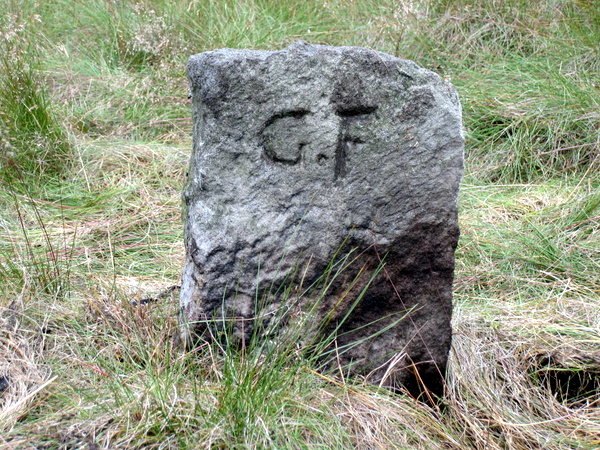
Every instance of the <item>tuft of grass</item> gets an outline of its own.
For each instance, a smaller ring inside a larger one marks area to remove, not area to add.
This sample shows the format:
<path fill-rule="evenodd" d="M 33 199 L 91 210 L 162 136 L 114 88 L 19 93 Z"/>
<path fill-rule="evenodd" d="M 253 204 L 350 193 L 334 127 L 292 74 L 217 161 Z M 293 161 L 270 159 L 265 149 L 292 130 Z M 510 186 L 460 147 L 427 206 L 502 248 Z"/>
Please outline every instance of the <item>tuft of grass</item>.
<path fill-rule="evenodd" d="M 9 306 L 0 312 L 0 429 L 2 433 L 9 432 L 14 426 L 43 400 L 43 396 L 39 395 L 48 385 L 55 381 L 50 369 L 43 361 L 43 339 L 31 329 L 23 301 L 26 293 L 25 289 L 14 298 Z"/>
<path fill-rule="evenodd" d="M 0 20 L 0 61 L 0 176 L 4 182 L 19 187 L 21 191 L 27 192 L 38 188 L 41 180 L 50 181 L 61 175 L 68 163 L 71 148 L 61 122 L 56 117 L 48 91 L 44 84 L 40 52 L 34 41 L 39 35 L 34 31 L 40 16 L 29 18 L 23 16 L 14 8 Z"/>
<path fill-rule="evenodd" d="M 453 368 L 449 374 L 448 412 L 451 417 L 455 427 L 464 429 L 465 448 L 530 448 L 535 446 L 558 449 L 593 446 L 599 430 L 598 409 L 593 403 L 573 408 L 562 402 L 551 389 L 531 374 L 540 360 L 536 352 L 542 347 L 547 347 L 550 342 L 543 342 L 541 333 L 535 333 L 527 338 L 514 325 L 529 327 L 545 325 L 543 319 L 536 324 L 527 317 L 522 323 L 517 316 L 510 316 L 511 321 L 502 321 L 499 317 L 480 326 L 472 326 L 482 319 L 477 316 L 465 315 L 462 309 L 457 311 L 458 315 L 451 363 Z M 511 313 L 504 310 L 505 317 Z"/>
<path fill-rule="evenodd" d="M 587 185 L 557 182 L 552 184 L 522 186 L 518 185 L 490 186 L 486 187 L 464 185 L 462 193 L 464 209 L 462 223 L 462 236 L 457 258 L 462 269 L 462 275 L 457 281 L 457 289 L 474 299 L 489 291 L 509 292 L 510 298 L 517 300 L 537 295 L 546 288 L 559 294 L 565 283 L 572 283 L 581 292 L 594 291 L 600 283 L 598 260 L 600 244 L 598 191 L 596 185 Z"/>

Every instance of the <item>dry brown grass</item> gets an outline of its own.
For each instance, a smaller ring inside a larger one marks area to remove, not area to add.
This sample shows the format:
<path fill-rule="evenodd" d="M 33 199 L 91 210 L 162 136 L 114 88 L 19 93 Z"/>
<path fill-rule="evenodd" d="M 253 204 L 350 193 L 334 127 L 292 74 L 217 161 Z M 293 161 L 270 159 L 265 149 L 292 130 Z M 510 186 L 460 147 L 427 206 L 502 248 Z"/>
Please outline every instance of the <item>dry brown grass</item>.
<path fill-rule="evenodd" d="M 26 325 L 22 325 L 24 310 L 22 295 L 12 301 L 8 307 L 0 311 L 0 433 L 9 432 L 18 421 L 23 419 L 31 409 L 35 408 L 44 398 L 44 390 L 56 380 L 51 369 L 44 361 L 44 345 L 43 336 L 34 332 Z"/>

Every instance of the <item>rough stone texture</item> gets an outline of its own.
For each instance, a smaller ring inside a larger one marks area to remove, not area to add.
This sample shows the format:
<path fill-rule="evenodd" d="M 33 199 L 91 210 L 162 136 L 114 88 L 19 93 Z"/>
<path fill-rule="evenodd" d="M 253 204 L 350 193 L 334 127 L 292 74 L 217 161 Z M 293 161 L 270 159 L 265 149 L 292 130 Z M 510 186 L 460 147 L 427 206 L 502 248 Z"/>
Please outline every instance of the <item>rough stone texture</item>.
<path fill-rule="evenodd" d="M 424 384 L 435 393 L 440 395 L 451 341 L 452 287 L 455 249 L 459 235 L 457 220 L 457 195 L 463 168 L 463 136 L 461 130 L 461 108 L 455 88 L 435 74 L 405 60 L 363 48 L 317 46 L 299 42 L 280 52 L 223 49 L 191 56 L 187 69 L 192 91 L 194 141 L 188 183 L 184 191 L 186 260 L 181 288 L 181 321 L 184 338 L 212 336 L 210 319 L 227 317 L 238 339 L 248 341 L 256 327 L 257 303 L 270 290 L 265 308 L 271 312 L 281 306 L 281 287 L 312 284 L 330 263 L 355 248 L 353 263 L 332 283 L 320 302 L 317 321 L 332 311 L 326 331 L 335 330 L 385 258 L 385 265 L 337 333 L 337 347 L 372 336 L 341 355 L 338 360 L 377 383 L 393 387 L 403 386 L 417 395 Z M 354 289 L 345 292 L 354 279 Z"/>

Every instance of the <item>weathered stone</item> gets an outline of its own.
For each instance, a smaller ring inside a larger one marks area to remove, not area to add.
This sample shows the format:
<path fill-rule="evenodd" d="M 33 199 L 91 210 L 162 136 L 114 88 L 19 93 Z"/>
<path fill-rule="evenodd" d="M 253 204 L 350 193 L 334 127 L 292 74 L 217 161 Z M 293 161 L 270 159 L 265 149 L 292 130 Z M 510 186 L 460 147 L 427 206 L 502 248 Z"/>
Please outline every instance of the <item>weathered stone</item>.
<path fill-rule="evenodd" d="M 451 341 L 452 288 L 455 250 L 459 235 L 457 220 L 457 195 L 463 168 L 463 142 L 460 105 L 455 89 L 437 75 L 410 62 L 364 48 L 319 46 L 299 43 L 277 52 L 223 49 L 191 56 L 187 69 L 193 97 L 194 142 L 188 182 L 184 191 L 186 260 L 181 287 L 181 318 L 183 335 L 189 341 L 194 334 L 208 339 L 210 327 L 228 322 L 238 340 L 249 340 L 256 327 L 255 316 L 281 307 L 283 289 L 297 284 L 310 285 L 334 262 L 355 248 L 352 262 L 328 287 L 317 310 L 315 322 L 330 314 L 326 332 L 337 329 L 337 348 L 361 341 L 337 359 L 373 381 L 419 393 L 423 385 L 440 395 Z M 373 275 L 371 285 L 344 322 L 340 323 Z M 258 305 L 269 291 L 266 306 L 259 311 Z M 376 272 L 384 258 L 383 270 Z"/>

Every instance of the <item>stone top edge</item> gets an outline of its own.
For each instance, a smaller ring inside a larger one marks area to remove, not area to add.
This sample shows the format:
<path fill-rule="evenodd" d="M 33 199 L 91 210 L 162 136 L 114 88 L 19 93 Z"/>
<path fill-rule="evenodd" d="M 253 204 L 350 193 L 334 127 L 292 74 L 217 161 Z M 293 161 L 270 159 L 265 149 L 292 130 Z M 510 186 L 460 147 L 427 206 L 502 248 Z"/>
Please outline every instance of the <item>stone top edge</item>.
<path fill-rule="evenodd" d="M 298 41 L 281 50 L 265 50 L 222 48 L 195 54 L 189 57 L 188 62 L 188 68 L 199 63 L 206 58 L 217 58 L 222 57 L 228 60 L 234 60 L 255 59 L 264 60 L 276 54 L 292 54 L 310 56 L 327 53 L 342 54 L 354 53 L 356 54 L 365 53 L 377 55 L 381 59 L 386 62 L 400 62 L 409 65 L 413 65 L 415 69 L 424 69 L 412 61 L 396 57 L 392 55 L 365 47 L 351 46 L 332 46 L 308 43 L 304 41 Z"/>

